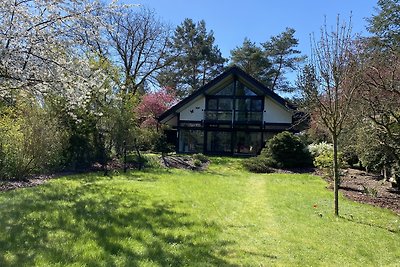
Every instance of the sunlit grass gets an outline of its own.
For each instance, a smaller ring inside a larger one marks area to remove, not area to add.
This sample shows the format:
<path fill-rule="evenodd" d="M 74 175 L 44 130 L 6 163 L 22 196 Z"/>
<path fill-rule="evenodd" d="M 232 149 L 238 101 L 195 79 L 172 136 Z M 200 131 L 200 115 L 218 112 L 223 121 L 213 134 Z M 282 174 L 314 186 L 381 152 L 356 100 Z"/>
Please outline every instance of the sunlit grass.
<path fill-rule="evenodd" d="M 203 172 L 180 170 L 155 169 L 105 177 L 100 174 L 85 174 L 59 178 L 37 187 L 0 193 L 0 266 L 183 266 L 268 266 L 272 265 L 327 266 L 378 266 L 398 266 L 400 251 L 400 217 L 388 211 L 341 199 L 341 218 L 333 217 L 332 192 L 326 189 L 326 183 L 318 177 L 304 174 L 250 174 L 240 167 L 240 159 L 213 158 L 210 168 Z"/>

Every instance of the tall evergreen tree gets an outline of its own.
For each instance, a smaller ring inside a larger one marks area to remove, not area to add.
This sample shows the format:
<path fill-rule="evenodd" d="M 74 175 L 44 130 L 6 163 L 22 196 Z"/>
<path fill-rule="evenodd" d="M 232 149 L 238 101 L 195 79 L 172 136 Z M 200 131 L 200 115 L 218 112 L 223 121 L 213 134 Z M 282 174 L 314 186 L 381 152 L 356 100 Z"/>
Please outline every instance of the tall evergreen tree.
<path fill-rule="evenodd" d="M 396 48 L 398 49 L 400 45 L 400 5 L 399 0 L 378 0 L 378 8 L 375 9 L 378 13 L 371 17 L 373 18 L 368 19 L 369 25 L 368 30 L 376 37 L 376 41 L 379 41 L 387 47 Z"/>
<path fill-rule="evenodd" d="M 237 47 L 233 50 L 231 50 L 231 63 L 241 67 L 255 78 L 262 82 L 272 90 L 290 91 L 292 88 L 285 76 L 286 72 L 296 70 L 298 65 L 305 59 L 296 48 L 298 44 L 298 40 L 294 36 L 295 30 L 291 28 L 287 28 L 284 32 L 272 37 L 267 41 L 263 43 L 259 46 L 255 43 L 246 38 L 241 47 Z"/>
<path fill-rule="evenodd" d="M 300 56 L 301 52 L 295 48 L 298 46 L 298 40 L 294 36 L 295 30 L 291 28 L 286 28 L 286 30 L 276 36 L 272 36 L 270 40 L 262 44 L 266 56 L 272 64 L 272 67 L 270 72 L 271 78 L 271 82 L 269 85 L 272 90 L 290 91 L 293 89 L 290 84 L 287 80 L 285 76 L 286 70 L 292 71 L 296 70 L 299 63 L 303 62 L 306 57 Z"/>
<path fill-rule="evenodd" d="M 231 63 L 240 67 L 245 71 L 252 76 L 265 84 L 271 84 L 271 73 L 270 73 L 272 65 L 269 60 L 265 56 L 263 49 L 256 45 L 256 43 L 252 42 L 247 38 L 245 38 L 241 47 L 237 47 L 231 51 Z"/>
<path fill-rule="evenodd" d="M 222 71 L 226 59 L 223 58 L 219 49 L 214 43 L 215 41 L 213 31 L 207 32 L 205 21 L 202 20 L 196 24 L 193 20 L 187 18 L 176 29 L 170 45 L 170 59 L 171 65 L 159 75 L 158 79 L 162 86 L 172 87 L 176 88 L 178 95 L 184 96 L 198 89 Z"/>

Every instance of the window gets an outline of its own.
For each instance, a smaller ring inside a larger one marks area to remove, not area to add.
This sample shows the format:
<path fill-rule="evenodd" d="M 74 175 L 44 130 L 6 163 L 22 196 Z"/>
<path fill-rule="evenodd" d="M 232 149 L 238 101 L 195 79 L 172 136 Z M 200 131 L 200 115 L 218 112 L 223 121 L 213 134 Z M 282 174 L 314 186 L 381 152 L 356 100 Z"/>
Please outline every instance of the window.
<path fill-rule="evenodd" d="M 236 96 L 256 96 L 256 93 L 255 93 L 247 87 L 242 83 L 238 81 L 237 80 L 236 87 Z"/>
<path fill-rule="evenodd" d="M 230 98 L 211 98 L 207 99 L 207 109 L 210 110 L 215 110 L 230 111 L 232 110 L 232 106 L 233 100 Z"/>
<path fill-rule="evenodd" d="M 180 130 L 179 139 L 179 152 L 190 153 L 196 152 L 199 153 L 203 152 L 204 136 L 203 131 L 201 130 L 190 130 L 182 129 Z"/>
<path fill-rule="evenodd" d="M 231 147 L 231 136 L 232 136 L 231 132 L 213 131 L 208 131 L 207 134 L 207 151 L 209 152 L 230 153 L 232 152 Z"/>
<path fill-rule="evenodd" d="M 252 99 L 251 102 L 251 111 L 262 111 L 263 109 L 263 99 Z"/>
<path fill-rule="evenodd" d="M 233 93 L 234 87 L 234 83 L 230 83 L 230 84 L 219 91 L 214 95 L 225 96 L 229 96 L 227 95 L 231 96 Z"/>
<path fill-rule="evenodd" d="M 210 110 L 217 110 L 218 108 L 218 99 L 208 99 L 207 102 L 207 109 Z"/>
<path fill-rule="evenodd" d="M 230 98 L 220 98 L 218 102 L 218 110 L 232 110 L 232 99 Z"/>
<path fill-rule="evenodd" d="M 235 102 L 235 110 L 240 111 L 262 111 L 263 107 L 263 101 L 262 99 L 246 98 L 237 98 Z"/>
<path fill-rule="evenodd" d="M 261 136 L 261 132 L 249 132 L 239 131 L 235 133 L 235 140 L 234 153 L 241 154 L 256 154 L 261 150 L 262 142 Z"/>

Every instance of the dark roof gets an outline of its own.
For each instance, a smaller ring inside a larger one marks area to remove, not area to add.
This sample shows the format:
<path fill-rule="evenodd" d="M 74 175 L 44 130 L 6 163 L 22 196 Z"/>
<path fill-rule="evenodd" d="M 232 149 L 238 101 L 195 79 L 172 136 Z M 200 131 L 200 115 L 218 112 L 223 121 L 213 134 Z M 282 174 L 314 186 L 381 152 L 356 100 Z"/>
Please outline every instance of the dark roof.
<path fill-rule="evenodd" d="M 158 119 L 160 121 L 175 113 L 178 109 L 190 102 L 198 96 L 204 94 L 207 90 L 211 88 L 226 78 L 232 75 L 240 76 L 252 85 L 257 88 L 261 90 L 265 95 L 269 96 L 276 101 L 287 108 L 292 109 L 296 109 L 293 105 L 283 98 L 268 88 L 262 83 L 257 80 L 237 66 L 235 65 L 230 67 L 225 71 L 221 74 L 185 98 L 159 116 Z"/>

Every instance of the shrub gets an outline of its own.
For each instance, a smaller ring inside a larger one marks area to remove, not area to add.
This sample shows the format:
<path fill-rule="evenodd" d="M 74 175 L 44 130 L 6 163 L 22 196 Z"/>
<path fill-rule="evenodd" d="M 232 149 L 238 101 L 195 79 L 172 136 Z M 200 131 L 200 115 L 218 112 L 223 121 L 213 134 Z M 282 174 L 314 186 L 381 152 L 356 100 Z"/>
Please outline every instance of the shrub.
<path fill-rule="evenodd" d="M 318 168 L 323 169 L 333 168 L 333 153 L 327 152 L 325 152 L 319 155 L 314 158 L 314 166 Z"/>
<path fill-rule="evenodd" d="M 273 171 L 272 167 L 276 165 L 276 163 L 273 159 L 262 156 L 258 156 L 258 157 L 249 158 L 242 161 L 242 164 L 245 169 L 251 172 L 258 173 L 269 173 L 273 172 Z"/>
<path fill-rule="evenodd" d="M 333 145 L 329 143 L 325 142 L 321 142 L 319 143 L 314 143 L 309 145 L 308 148 L 309 151 L 314 158 L 317 157 L 322 154 L 327 153 L 333 153 Z"/>
<path fill-rule="evenodd" d="M 311 154 L 314 158 L 313 163 L 315 167 L 322 169 L 332 169 L 333 167 L 333 145 L 329 143 L 323 142 L 316 144 L 309 144 L 308 148 Z M 339 167 L 344 167 L 342 166 L 346 165 L 343 158 L 343 154 L 339 151 L 338 154 Z"/>
<path fill-rule="evenodd" d="M 59 168 L 62 162 L 61 152 L 63 147 L 64 137 L 62 133 L 58 130 L 58 126 L 56 122 L 48 118 L 48 114 L 38 108 L 32 107 L 31 110 L 24 110 L 23 116 L 13 109 L 8 108 L 1 111 L 0 122 L 0 177 L 3 179 L 23 179 L 34 173 L 51 171 Z"/>
<path fill-rule="evenodd" d="M 193 162 L 194 166 L 197 167 L 201 167 L 202 165 L 202 161 L 201 161 L 198 159 L 194 159 Z"/>
<path fill-rule="evenodd" d="M 155 139 L 153 147 L 153 150 L 157 152 L 161 152 L 163 156 L 166 154 L 167 154 L 174 151 L 174 147 L 172 144 L 168 143 L 167 138 L 165 134 L 161 134 L 156 138 Z"/>
<path fill-rule="evenodd" d="M 262 150 L 262 155 L 267 158 L 271 158 L 275 163 L 276 161 L 276 167 L 281 168 L 307 167 L 312 165 L 312 160 L 311 155 L 305 145 L 301 142 L 300 138 L 289 132 L 285 131 L 276 135 L 267 142 L 266 148 Z"/>
<path fill-rule="evenodd" d="M 342 154 L 342 161 L 348 165 L 348 166 L 352 166 L 357 163 L 359 162 L 359 160 L 358 156 L 354 147 L 350 146 L 345 148 L 344 147 Z"/>
<path fill-rule="evenodd" d="M 202 163 L 205 163 L 209 161 L 208 157 L 201 153 L 197 153 L 199 154 L 193 154 L 193 159 L 198 160 Z"/>
<path fill-rule="evenodd" d="M 155 168 L 160 167 L 159 156 L 155 155 L 147 154 L 141 154 L 140 156 L 136 153 L 132 153 L 128 155 L 127 156 L 127 163 L 130 163 L 135 165 L 140 168 Z"/>

